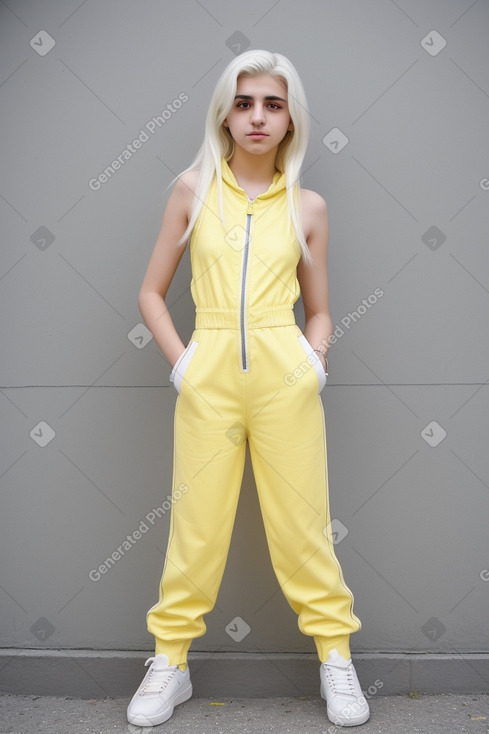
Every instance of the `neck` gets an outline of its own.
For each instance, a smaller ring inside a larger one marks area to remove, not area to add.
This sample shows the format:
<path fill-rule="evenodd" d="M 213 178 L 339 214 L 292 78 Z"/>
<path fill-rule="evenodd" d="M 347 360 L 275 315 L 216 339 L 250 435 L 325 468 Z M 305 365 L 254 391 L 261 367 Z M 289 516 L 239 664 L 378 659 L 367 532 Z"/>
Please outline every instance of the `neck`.
<path fill-rule="evenodd" d="M 262 155 L 251 155 L 236 146 L 233 156 L 228 160 L 228 164 L 236 179 L 240 184 L 240 181 L 271 184 L 277 169 L 275 165 L 276 149 L 270 151 Z"/>

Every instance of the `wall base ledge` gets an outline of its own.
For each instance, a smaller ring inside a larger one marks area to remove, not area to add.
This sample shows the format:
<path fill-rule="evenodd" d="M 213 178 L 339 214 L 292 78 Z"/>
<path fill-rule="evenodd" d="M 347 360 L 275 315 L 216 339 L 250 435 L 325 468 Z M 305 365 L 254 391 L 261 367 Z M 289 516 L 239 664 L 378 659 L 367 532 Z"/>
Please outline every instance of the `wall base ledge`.
<path fill-rule="evenodd" d="M 131 697 L 147 671 L 143 663 L 153 652 L 146 651 L 54 649 L 0 649 L 0 691 L 20 695 L 54 696 L 93 699 Z M 315 653 L 280 653 L 190 652 L 188 659 L 195 697 L 295 697 L 319 695 L 319 662 Z M 353 652 L 353 659 L 364 693 L 371 695 L 405 695 L 416 691 L 420 695 L 489 693 L 489 653 L 433 653 Z"/>

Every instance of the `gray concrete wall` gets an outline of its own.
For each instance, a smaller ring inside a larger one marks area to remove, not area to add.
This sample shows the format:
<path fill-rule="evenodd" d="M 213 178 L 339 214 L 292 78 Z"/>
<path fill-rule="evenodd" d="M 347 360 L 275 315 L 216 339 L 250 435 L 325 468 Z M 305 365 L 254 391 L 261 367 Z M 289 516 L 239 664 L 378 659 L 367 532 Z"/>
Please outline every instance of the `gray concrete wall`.
<path fill-rule="evenodd" d="M 489 651 L 487 624 L 489 564 L 487 521 L 489 508 L 487 439 L 489 418 L 487 316 L 489 303 L 488 232 L 489 2 L 466 0 L 373 0 L 205 2 L 8 0 L 0 5 L 2 63 L 0 78 L 2 180 L 0 205 L 3 227 L 0 273 L 1 344 L 0 645 L 11 648 L 153 650 L 145 622 L 146 611 L 156 600 L 167 540 L 169 513 L 151 523 L 149 519 L 170 493 L 175 390 L 168 380 L 170 368 L 142 323 L 136 299 L 158 230 L 171 179 L 189 163 L 201 140 L 208 99 L 220 72 L 238 50 L 263 47 L 289 55 L 303 78 L 311 107 L 311 137 L 302 184 L 319 191 L 329 202 L 331 229 L 329 265 L 332 313 L 338 339 L 330 353 L 330 378 L 323 395 L 327 421 L 331 507 L 338 534 L 337 552 L 364 628 L 351 639 L 354 652 L 415 652 L 465 654 Z M 247 463 L 233 542 L 217 606 L 207 618 L 208 633 L 191 647 L 196 652 L 313 652 L 313 641 L 301 635 L 271 570 L 250 467 Z M 176 326 L 185 342 L 194 328 L 187 252 L 170 291 L 169 303 Z M 106 574 L 92 573 L 130 536 L 131 546 Z M 103 184 L 100 173 L 125 151 L 128 158 Z M 154 120 L 169 104 L 175 109 L 159 127 Z M 126 153 L 143 130 L 141 146 Z"/>

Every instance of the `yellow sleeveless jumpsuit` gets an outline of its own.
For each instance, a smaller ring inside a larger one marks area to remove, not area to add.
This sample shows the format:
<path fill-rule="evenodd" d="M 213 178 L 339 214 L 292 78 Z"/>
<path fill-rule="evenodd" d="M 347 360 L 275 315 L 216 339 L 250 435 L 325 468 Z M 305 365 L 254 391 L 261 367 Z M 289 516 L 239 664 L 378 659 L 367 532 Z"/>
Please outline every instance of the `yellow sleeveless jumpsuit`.
<path fill-rule="evenodd" d="M 190 342 L 169 375 L 178 393 L 174 421 L 173 501 L 168 546 L 157 603 L 147 613 L 148 630 L 156 637 L 156 654 L 165 653 L 171 665 L 184 664 L 192 639 L 204 635 L 206 628 L 203 618 L 214 606 L 225 567 L 243 475 L 247 441 L 273 567 L 285 597 L 298 616 L 299 630 L 313 637 L 322 663 L 334 647 L 346 658 L 350 656 L 349 635 L 362 627 L 353 610 L 353 595 L 345 583 L 334 549 L 329 523 L 327 456 L 323 405 L 319 394 L 327 381 L 322 365 L 295 321 L 293 307 L 300 294 L 296 271 L 301 252 L 289 218 L 285 174 L 276 173 L 270 188 L 251 202 L 238 184 L 226 161 L 222 159 L 222 189 L 225 229 L 220 221 L 215 178 L 191 236 L 192 296 L 196 306 L 196 323 Z"/>

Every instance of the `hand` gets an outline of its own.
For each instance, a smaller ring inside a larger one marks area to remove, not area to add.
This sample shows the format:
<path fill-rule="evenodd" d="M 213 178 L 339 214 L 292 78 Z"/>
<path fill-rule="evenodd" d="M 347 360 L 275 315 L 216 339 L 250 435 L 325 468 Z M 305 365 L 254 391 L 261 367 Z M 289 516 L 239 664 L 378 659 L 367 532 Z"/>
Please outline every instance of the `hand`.
<path fill-rule="evenodd" d="M 317 355 L 320 360 L 326 374 L 328 371 L 328 361 L 326 355 L 320 350 L 315 350 L 315 354 Z"/>

